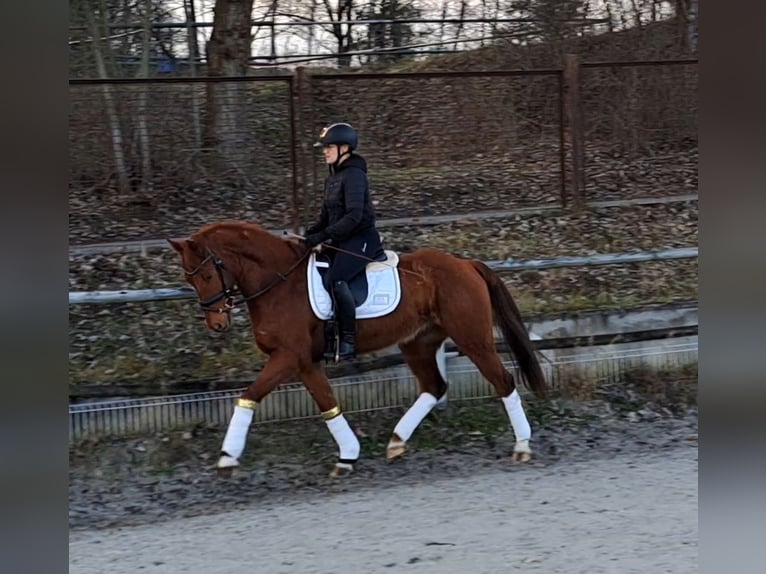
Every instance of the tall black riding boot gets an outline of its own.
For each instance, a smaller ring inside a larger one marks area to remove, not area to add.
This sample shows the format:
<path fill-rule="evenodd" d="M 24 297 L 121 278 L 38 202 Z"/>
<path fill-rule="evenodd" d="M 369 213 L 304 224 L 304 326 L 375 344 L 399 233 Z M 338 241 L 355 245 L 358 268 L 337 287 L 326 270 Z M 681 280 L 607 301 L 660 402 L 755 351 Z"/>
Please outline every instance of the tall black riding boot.
<path fill-rule="evenodd" d="M 339 334 L 339 350 L 338 355 L 339 359 L 350 358 L 355 357 L 356 312 L 354 299 L 350 289 L 347 283 L 343 281 L 338 281 L 333 284 L 333 293 L 335 301 L 335 316 Z"/>

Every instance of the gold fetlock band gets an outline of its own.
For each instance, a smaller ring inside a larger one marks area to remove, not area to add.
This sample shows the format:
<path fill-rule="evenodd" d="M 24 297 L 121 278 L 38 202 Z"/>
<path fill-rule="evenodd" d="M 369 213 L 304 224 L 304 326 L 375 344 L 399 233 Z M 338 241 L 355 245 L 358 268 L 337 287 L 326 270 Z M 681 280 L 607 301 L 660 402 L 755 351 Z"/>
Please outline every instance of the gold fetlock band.
<path fill-rule="evenodd" d="M 336 405 L 336 406 L 329 410 L 321 413 L 324 420 L 329 420 L 341 414 L 341 409 L 339 405 Z"/>
<path fill-rule="evenodd" d="M 236 406 L 249 409 L 251 410 L 255 410 L 259 403 L 255 401 L 247 399 L 242 398 L 238 398 L 236 402 Z"/>

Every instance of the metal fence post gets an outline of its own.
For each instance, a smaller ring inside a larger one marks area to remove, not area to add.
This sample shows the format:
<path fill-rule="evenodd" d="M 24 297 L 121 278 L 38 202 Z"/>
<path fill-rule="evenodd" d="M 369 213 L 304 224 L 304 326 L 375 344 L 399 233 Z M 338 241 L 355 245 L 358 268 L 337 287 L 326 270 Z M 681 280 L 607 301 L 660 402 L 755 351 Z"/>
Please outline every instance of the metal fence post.
<path fill-rule="evenodd" d="M 300 89 L 297 80 L 297 75 L 292 75 L 289 80 L 289 112 L 290 134 L 290 146 L 292 177 L 292 195 L 291 224 L 293 233 L 299 233 L 300 230 L 301 220 L 299 205 L 300 190 L 303 177 L 298 165 L 300 140 L 299 139 L 300 130 L 298 130 L 300 110 L 298 93 Z"/>
<path fill-rule="evenodd" d="M 303 66 L 298 66 L 293 77 L 295 109 L 294 122 L 294 131 L 298 139 L 296 147 L 298 155 L 296 160 L 300 183 L 300 193 L 297 200 L 300 204 L 300 218 L 302 224 L 308 225 L 313 217 L 311 213 L 312 209 L 311 192 L 313 188 L 313 179 L 310 172 L 313 159 L 311 154 L 312 150 L 310 143 L 311 132 L 313 128 L 311 114 L 311 78 Z"/>
<path fill-rule="evenodd" d="M 585 201 L 584 156 L 584 131 L 580 90 L 580 63 L 576 54 L 565 54 L 562 81 L 562 95 L 564 123 L 563 131 L 567 158 L 565 169 L 565 182 L 575 207 L 579 208 L 583 207 Z"/>

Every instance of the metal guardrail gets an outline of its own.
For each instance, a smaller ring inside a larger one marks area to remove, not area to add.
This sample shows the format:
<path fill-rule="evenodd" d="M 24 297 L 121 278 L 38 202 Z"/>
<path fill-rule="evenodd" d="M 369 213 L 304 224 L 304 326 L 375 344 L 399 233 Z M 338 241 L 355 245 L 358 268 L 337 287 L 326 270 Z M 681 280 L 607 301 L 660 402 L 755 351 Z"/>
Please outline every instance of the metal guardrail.
<path fill-rule="evenodd" d="M 442 215 L 419 215 L 378 220 L 377 225 L 380 230 L 404 226 L 419 225 L 417 226 L 437 225 L 468 220 L 487 220 L 502 219 L 517 216 L 528 216 L 559 212 L 563 209 L 558 205 L 541 205 L 530 207 L 520 207 L 515 209 L 484 211 Z M 69 256 L 90 255 L 112 253 L 138 253 L 145 254 L 150 251 L 171 249 L 166 239 L 139 239 L 101 243 L 74 245 L 69 246 Z M 613 200 L 597 200 L 585 202 L 586 207 L 596 209 L 677 203 L 685 203 L 698 201 L 698 193 L 680 194 L 663 197 L 650 197 Z M 271 233 L 280 236 L 288 229 L 269 229 Z"/>
<path fill-rule="evenodd" d="M 686 247 L 653 251 L 631 252 L 562 257 L 542 259 L 488 261 L 484 263 L 496 271 L 514 271 L 534 269 L 545 269 L 566 267 L 604 265 L 690 258 L 698 257 L 698 247 Z M 192 299 L 197 296 L 189 286 L 180 288 L 170 288 L 135 290 L 69 292 L 69 304 L 97 304 Z"/>

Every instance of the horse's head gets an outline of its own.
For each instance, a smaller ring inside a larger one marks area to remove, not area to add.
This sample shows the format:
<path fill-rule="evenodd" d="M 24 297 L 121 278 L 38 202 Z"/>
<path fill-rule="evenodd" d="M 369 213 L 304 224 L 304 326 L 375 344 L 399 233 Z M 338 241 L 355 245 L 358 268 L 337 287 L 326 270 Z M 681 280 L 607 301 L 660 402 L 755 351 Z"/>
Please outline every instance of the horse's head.
<path fill-rule="evenodd" d="M 233 278 L 219 257 L 208 248 L 197 243 L 194 239 L 189 238 L 176 241 L 167 239 L 171 246 L 179 253 L 187 282 L 194 288 L 198 296 L 200 304 L 205 312 L 205 321 L 208 328 L 217 332 L 223 332 L 229 329 L 231 322 L 230 312 L 232 307 L 234 284 Z"/>

